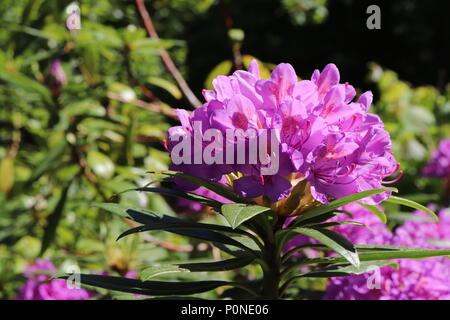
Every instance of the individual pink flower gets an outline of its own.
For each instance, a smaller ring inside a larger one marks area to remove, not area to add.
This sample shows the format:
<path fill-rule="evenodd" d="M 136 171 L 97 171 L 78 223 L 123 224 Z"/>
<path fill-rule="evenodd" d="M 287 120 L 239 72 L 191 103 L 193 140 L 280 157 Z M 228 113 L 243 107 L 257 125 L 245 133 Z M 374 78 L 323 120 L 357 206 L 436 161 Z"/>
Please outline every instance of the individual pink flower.
<path fill-rule="evenodd" d="M 81 28 L 81 20 L 80 15 L 79 8 L 73 10 L 72 11 L 69 15 L 66 21 L 66 27 L 71 31 L 76 30 L 80 30 Z"/>
<path fill-rule="evenodd" d="M 57 60 L 54 60 L 50 68 L 50 72 L 55 81 L 57 87 L 64 86 L 67 82 L 67 77 L 62 67 L 61 60 L 59 59 L 55 59 Z"/>
<path fill-rule="evenodd" d="M 79 288 L 69 288 L 66 281 L 62 279 L 56 279 L 50 280 L 52 275 L 56 275 L 56 269 L 50 260 L 39 259 L 25 269 L 24 275 L 27 279 L 19 292 L 18 300 L 87 300 L 94 296 L 97 293 Z M 43 274 L 39 274 L 40 271 Z"/>
<path fill-rule="evenodd" d="M 450 139 L 446 139 L 441 141 L 437 150 L 432 153 L 431 158 L 422 171 L 423 175 L 431 177 L 450 178 Z"/>

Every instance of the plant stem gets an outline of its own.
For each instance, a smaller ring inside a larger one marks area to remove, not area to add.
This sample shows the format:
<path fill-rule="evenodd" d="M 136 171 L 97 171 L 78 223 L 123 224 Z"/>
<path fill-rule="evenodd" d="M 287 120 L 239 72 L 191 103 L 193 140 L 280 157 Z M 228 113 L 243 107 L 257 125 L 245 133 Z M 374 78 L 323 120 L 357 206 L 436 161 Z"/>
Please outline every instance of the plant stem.
<path fill-rule="evenodd" d="M 279 297 L 280 270 L 280 254 L 277 245 L 275 241 L 266 241 L 266 245 L 263 254 L 263 258 L 266 263 L 266 268 L 263 268 L 263 289 L 262 294 L 264 298 L 269 299 L 278 299 Z M 273 239 L 273 234 L 271 238 Z"/>
<path fill-rule="evenodd" d="M 173 61 L 165 49 L 161 48 L 159 50 L 161 59 L 162 59 L 166 67 L 192 106 L 196 108 L 201 106 L 201 102 L 200 102 L 192 91 L 175 65 Z M 146 8 L 143 0 L 136 0 L 136 3 L 138 10 L 148 34 L 152 39 L 157 39 L 158 41 L 159 37 L 154 26 L 151 18 Z"/>

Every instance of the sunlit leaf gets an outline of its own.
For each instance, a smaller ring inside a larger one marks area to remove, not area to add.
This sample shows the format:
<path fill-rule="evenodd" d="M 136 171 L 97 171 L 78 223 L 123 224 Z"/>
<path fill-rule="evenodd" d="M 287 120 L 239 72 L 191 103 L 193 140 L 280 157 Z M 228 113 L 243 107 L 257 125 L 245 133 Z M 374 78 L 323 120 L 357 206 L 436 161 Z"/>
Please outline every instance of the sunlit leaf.
<path fill-rule="evenodd" d="M 425 212 L 432 216 L 436 222 L 439 222 L 439 218 L 437 216 L 433 211 L 422 205 L 414 201 L 399 197 L 395 196 L 391 196 L 389 199 L 385 200 L 385 202 L 403 205 L 411 208 Z"/>
<path fill-rule="evenodd" d="M 269 212 L 272 210 L 267 207 L 258 206 L 254 205 L 236 204 L 224 204 L 221 208 L 221 212 L 227 220 L 232 228 L 235 229 L 247 220 L 251 219 L 257 215 Z"/>
<path fill-rule="evenodd" d="M 189 270 L 185 268 L 183 268 L 173 265 L 163 265 L 159 266 L 149 267 L 143 270 L 140 274 L 140 278 L 142 281 L 146 281 L 159 276 L 166 274 L 172 273 L 176 273 L 189 272 Z"/>

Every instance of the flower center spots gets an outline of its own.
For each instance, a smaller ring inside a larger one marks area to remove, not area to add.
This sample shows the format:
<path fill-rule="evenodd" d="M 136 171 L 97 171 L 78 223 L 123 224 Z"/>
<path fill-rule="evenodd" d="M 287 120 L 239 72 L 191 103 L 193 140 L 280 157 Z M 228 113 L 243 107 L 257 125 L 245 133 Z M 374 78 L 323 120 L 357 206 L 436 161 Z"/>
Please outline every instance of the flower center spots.
<path fill-rule="evenodd" d="M 245 130 L 247 130 L 248 126 L 248 120 L 246 116 L 242 113 L 238 112 L 235 112 L 232 117 L 232 122 L 235 127 L 238 128 Z"/>
<path fill-rule="evenodd" d="M 286 117 L 283 121 L 282 131 L 284 136 L 289 140 L 289 139 L 295 135 L 298 130 L 298 128 L 297 121 L 292 117 Z"/>

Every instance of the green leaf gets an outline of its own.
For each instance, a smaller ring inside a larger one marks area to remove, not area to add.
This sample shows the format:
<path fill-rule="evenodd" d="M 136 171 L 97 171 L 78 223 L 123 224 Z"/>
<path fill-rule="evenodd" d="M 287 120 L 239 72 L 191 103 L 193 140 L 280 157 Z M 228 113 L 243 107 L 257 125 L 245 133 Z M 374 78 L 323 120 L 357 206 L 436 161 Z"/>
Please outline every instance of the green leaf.
<path fill-rule="evenodd" d="M 384 201 L 385 202 L 402 205 L 418 210 L 425 212 L 432 216 L 436 222 L 439 222 L 439 218 L 437 216 L 433 211 L 422 205 L 418 203 L 411 200 L 399 197 L 393 196 L 391 196 L 391 197 Z"/>
<path fill-rule="evenodd" d="M 0 192 L 7 193 L 12 189 L 14 182 L 14 159 L 11 157 L 7 156 L 0 161 L 0 178 L 1 176 L 0 184 Z"/>
<path fill-rule="evenodd" d="M 399 264 L 389 261 L 372 261 L 370 262 L 361 262 L 359 266 L 355 266 L 347 263 L 334 264 L 312 271 L 308 272 L 292 277 L 285 281 L 285 282 L 280 289 L 281 294 L 289 287 L 289 285 L 298 279 L 305 278 L 322 278 L 341 277 L 345 277 L 354 274 L 358 275 L 375 270 L 388 265 L 392 266 L 397 269 Z M 292 266 L 287 268 L 292 269 Z M 310 260 L 315 260 L 313 259 L 307 259 Z"/>
<path fill-rule="evenodd" d="M 437 250 L 418 248 L 408 247 L 402 250 L 392 251 L 374 252 L 370 253 L 360 254 L 360 259 L 363 261 L 381 260 L 390 259 L 420 259 L 432 257 L 443 256 L 450 256 L 450 250 Z"/>
<path fill-rule="evenodd" d="M 211 71 L 208 75 L 206 81 L 205 79 L 204 87 L 208 89 L 213 89 L 212 82 L 217 76 L 223 75 L 227 75 L 231 72 L 233 65 L 231 61 L 230 60 L 226 60 L 221 62 L 217 65 Z"/>
<path fill-rule="evenodd" d="M 199 272 L 210 271 L 208 272 L 217 271 L 226 271 L 241 268 L 253 262 L 255 258 L 251 256 L 247 255 L 247 256 L 225 260 L 219 261 L 199 263 L 193 263 L 179 264 L 178 267 L 182 268 L 187 269 L 192 272 Z"/>
<path fill-rule="evenodd" d="M 173 97 L 177 99 L 181 99 L 182 97 L 182 93 L 180 90 L 176 85 L 169 81 L 162 78 L 156 77 L 147 77 L 147 82 L 152 85 L 159 87 L 165 90 L 170 93 Z"/>
<path fill-rule="evenodd" d="M 366 253 L 359 254 L 359 261 L 366 261 L 388 260 L 397 259 L 423 259 L 433 257 L 446 256 L 450 256 L 450 249 L 440 250 L 399 246 L 391 246 L 387 245 L 383 246 L 363 245 L 356 245 L 358 251 L 368 252 Z M 320 264 L 322 263 L 329 264 L 347 262 L 343 257 L 324 257 L 320 258 L 307 259 L 297 264 L 300 265 Z"/>
<path fill-rule="evenodd" d="M 175 282 L 153 281 L 144 281 L 133 279 L 119 277 L 98 275 L 82 274 L 80 276 L 80 281 L 82 284 L 89 285 L 106 289 L 144 295 L 185 295 L 206 292 L 222 286 L 233 285 L 232 283 L 224 281 L 209 281 L 187 282 Z M 61 278 L 64 279 L 68 279 L 68 275 Z"/>
<path fill-rule="evenodd" d="M 30 178 L 28 183 L 31 183 L 39 179 L 41 176 L 54 167 L 60 162 L 62 157 L 65 152 L 66 147 L 67 143 L 66 139 L 62 139 L 59 143 L 47 153 L 43 159 L 39 164 L 33 171 L 33 173 Z"/>
<path fill-rule="evenodd" d="M 386 215 L 378 206 L 374 205 L 369 205 L 359 202 L 361 201 L 356 201 L 358 204 L 375 214 L 385 225 L 387 223 L 387 219 Z"/>
<path fill-rule="evenodd" d="M 254 204 L 252 200 L 242 197 L 234 193 L 231 188 L 216 182 L 198 177 L 179 172 L 167 170 L 166 171 L 156 172 L 150 172 L 153 173 L 157 173 L 169 176 L 174 178 L 178 178 L 191 183 L 195 185 L 203 187 L 227 199 L 237 203 L 243 203 Z"/>
<path fill-rule="evenodd" d="M 235 229 L 243 223 L 248 220 L 260 214 L 265 213 L 271 211 L 271 209 L 267 207 L 259 206 L 255 205 L 235 204 L 225 204 L 221 206 L 221 212 L 226 219 L 229 223 L 232 228 Z"/>
<path fill-rule="evenodd" d="M 399 264 L 389 261 L 374 261 L 369 261 L 360 263 L 359 267 L 349 264 L 334 264 L 321 269 L 320 269 L 300 275 L 300 277 L 324 277 L 349 276 L 353 274 L 358 275 L 375 270 L 388 265 L 393 267 L 397 269 Z"/>
<path fill-rule="evenodd" d="M 337 209 L 338 208 L 346 204 L 360 200 L 364 198 L 389 191 L 395 192 L 399 191 L 395 188 L 380 188 L 378 189 L 369 190 L 361 192 L 348 196 L 335 200 L 326 205 L 320 206 L 305 212 L 297 218 L 291 225 L 296 226 L 301 222 L 307 219 L 313 218 Z"/>
<path fill-rule="evenodd" d="M 231 245 L 245 250 L 249 252 L 254 252 L 241 242 L 220 233 L 221 232 L 236 234 L 240 236 L 247 236 L 253 239 L 253 241 L 258 241 L 255 237 L 246 231 L 233 229 L 229 227 L 212 224 L 199 223 L 191 222 L 165 215 L 159 215 L 153 212 L 149 211 L 136 210 L 122 205 L 110 203 L 94 203 L 95 206 L 119 215 L 123 217 L 127 217 L 144 225 L 130 229 L 118 236 L 118 240 L 131 234 L 147 231 L 152 231 L 161 230 L 202 240 Z"/>
<path fill-rule="evenodd" d="M 312 225 L 316 228 L 324 228 L 337 226 L 344 225 L 353 225 L 370 229 L 367 225 L 354 221 L 338 221 L 334 222 L 331 222 L 318 224 Z"/>
<path fill-rule="evenodd" d="M 164 230 L 172 233 L 206 241 L 215 242 L 231 245 L 249 251 L 253 251 L 241 243 L 233 239 L 215 231 L 194 229 L 184 225 L 175 224 L 171 225 L 160 225 L 156 224 L 154 225 L 145 225 L 133 228 L 119 235 L 118 240 L 122 238 L 131 234 L 147 231 Z"/>
<path fill-rule="evenodd" d="M 331 212 L 323 214 L 319 216 L 304 220 L 298 223 L 297 227 L 310 226 L 311 226 L 319 224 L 336 216 L 342 213 L 343 212 L 334 211 L 336 212 Z"/>
<path fill-rule="evenodd" d="M 146 281 L 156 277 L 162 275 L 170 273 L 176 273 L 189 272 L 189 270 L 184 268 L 179 267 L 174 265 L 163 265 L 159 266 L 149 267 L 143 270 L 140 274 L 140 278 L 142 281 Z"/>
<path fill-rule="evenodd" d="M 315 228 L 297 228 L 292 230 L 293 233 L 303 234 L 316 240 L 338 253 L 353 265 L 357 267 L 359 266 L 360 262 L 354 245 L 341 235 L 333 231 L 327 229 Z"/>
<path fill-rule="evenodd" d="M 146 192 L 152 192 L 162 194 L 168 196 L 183 198 L 192 201 L 199 202 L 205 205 L 218 209 L 223 204 L 216 200 L 209 198 L 205 196 L 194 194 L 196 193 L 184 192 L 177 190 L 167 188 L 151 187 L 143 187 L 141 188 L 136 188 L 131 190 Z"/>
<path fill-rule="evenodd" d="M 220 243 L 213 242 L 212 244 L 217 248 L 226 253 L 234 257 L 241 258 L 247 257 L 248 255 L 248 253 L 246 251 L 237 249 L 236 250 L 234 246 L 231 246 Z"/>
<path fill-rule="evenodd" d="M 115 167 L 111 159 L 102 153 L 94 150 L 88 151 L 87 160 L 87 164 L 91 167 L 95 174 L 104 179 L 109 179 L 113 176 Z"/>
<path fill-rule="evenodd" d="M 93 206 L 115 214 L 126 218 L 130 218 L 130 217 L 127 213 L 128 209 L 132 208 L 132 207 L 119 204 L 115 203 L 97 202 L 96 203 L 92 203 L 92 207 Z M 158 215 L 155 213 L 147 210 L 141 209 L 139 209 L 145 213 Z"/>
<path fill-rule="evenodd" d="M 389 219 L 398 223 L 402 223 L 406 221 L 413 221 L 428 222 L 435 223 L 435 219 L 429 216 L 416 215 L 412 215 L 411 212 L 396 212 L 394 213 L 390 213 L 389 215 Z"/>
<path fill-rule="evenodd" d="M 47 87 L 36 81 L 22 74 L 18 73 L 0 71 L 0 80 L 11 84 L 15 86 L 23 88 L 26 92 L 35 93 L 39 94 L 47 104 L 51 105 L 53 104 L 50 91 Z"/>
<path fill-rule="evenodd" d="M 149 230 L 160 230 L 191 229 L 198 229 L 211 230 L 233 234 L 249 236 L 250 234 L 242 230 L 236 230 L 226 226 L 217 225 L 215 224 L 199 223 L 188 221 L 174 217 L 165 215 L 161 215 L 151 211 L 113 203 L 95 203 L 92 205 L 123 217 L 128 218 L 140 223 Z"/>

